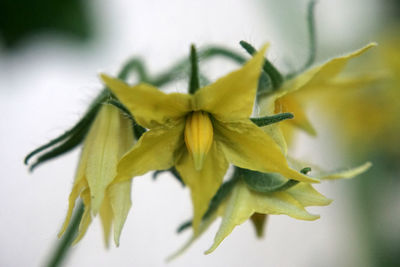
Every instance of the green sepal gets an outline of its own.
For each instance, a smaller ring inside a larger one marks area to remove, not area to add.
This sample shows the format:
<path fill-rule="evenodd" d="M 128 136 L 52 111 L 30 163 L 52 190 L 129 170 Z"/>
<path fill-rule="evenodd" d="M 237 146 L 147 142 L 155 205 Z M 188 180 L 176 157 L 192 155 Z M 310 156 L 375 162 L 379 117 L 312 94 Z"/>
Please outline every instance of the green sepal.
<path fill-rule="evenodd" d="M 194 94 L 200 87 L 199 75 L 198 64 L 198 58 L 196 49 L 194 45 L 191 45 L 190 54 L 190 58 L 191 68 L 189 86 L 189 94 Z"/>
<path fill-rule="evenodd" d="M 268 75 L 272 83 L 272 86 L 274 90 L 280 88 L 284 80 L 283 76 L 282 75 L 272 63 L 267 59 L 265 59 L 263 67 L 263 71 Z M 240 40 L 240 45 L 251 55 L 255 54 L 257 51 L 252 45 L 247 42 L 242 40 L 241 42 Z"/>
<path fill-rule="evenodd" d="M 239 168 L 240 177 L 243 179 L 248 187 L 253 190 L 262 193 L 271 193 L 280 191 L 284 191 L 298 184 L 300 182 L 292 179 L 288 179 L 277 173 L 263 173 L 246 169 Z M 306 174 L 311 171 L 311 167 L 305 167 L 299 172 Z"/>
<path fill-rule="evenodd" d="M 283 191 L 297 184 L 299 182 L 295 180 L 288 179 L 277 173 L 263 173 L 246 169 L 240 169 L 242 178 L 245 182 L 248 187 L 253 190 L 262 193 L 270 193 L 279 191 Z"/>
<path fill-rule="evenodd" d="M 180 175 L 176 169 L 177 168 L 173 167 L 167 170 L 159 170 L 154 172 L 152 176 L 152 177 L 154 180 L 157 179 L 158 175 L 165 172 L 170 172 L 180 183 L 184 188 L 185 186 L 185 184 L 182 179 Z"/>
<path fill-rule="evenodd" d="M 295 116 L 291 113 L 281 113 L 279 114 L 274 115 L 270 116 L 266 116 L 257 118 L 250 118 L 251 121 L 255 124 L 260 127 L 265 126 L 282 121 L 283 120 L 289 119 L 293 119 L 294 117 Z"/>
<path fill-rule="evenodd" d="M 76 147 L 82 142 L 89 130 L 91 125 L 95 118 L 98 112 L 100 107 L 100 103 L 104 101 L 109 95 L 108 90 L 103 90 L 90 106 L 89 110 L 87 112 L 79 122 L 72 128 L 64 134 L 59 137 L 40 147 L 36 149 L 27 155 L 24 161 L 25 164 L 28 164 L 30 158 L 47 149 L 47 148 L 54 147 L 54 148 L 50 150 L 39 156 L 35 163 L 30 166 L 30 171 L 33 171 L 36 167 L 45 162 L 49 160 L 59 156 L 70 151 Z"/>
<path fill-rule="evenodd" d="M 232 177 L 229 181 L 224 182 L 220 187 L 217 192 L 213 197 L 210 202 L 208 209 L 204 215 L 203 216 L 202 220 L 204 220 L 208 218 L 216 211 L 219 206 L 226 198 L 232 190 L 235 184 L 239 181 L 239 176 L 238 169 L 239 168 L 235 167 L 235 171 Z M 192 226 L 192 222 L 193 221 L 189 220 L 180 225 L 177 230 L 177 233 L 180 233 L 186 229 Z"/>

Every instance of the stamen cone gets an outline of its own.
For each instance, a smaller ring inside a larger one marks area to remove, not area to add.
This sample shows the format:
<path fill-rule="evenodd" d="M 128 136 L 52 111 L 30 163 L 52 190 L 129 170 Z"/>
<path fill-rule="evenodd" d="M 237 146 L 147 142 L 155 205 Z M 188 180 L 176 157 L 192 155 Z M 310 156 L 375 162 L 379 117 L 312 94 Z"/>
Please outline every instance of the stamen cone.
<path fill-rule="evenodd" d="M 213 139 L 213 126 L 208 113 L 201 111 L 195 111 L 188 115 L 186 120 L 185 131 L 185 140 L 186 146 L 189 152 L 193 158 L 195 169 L 198 171 L 202 169 L 205 158 L 211 147 Z"/>

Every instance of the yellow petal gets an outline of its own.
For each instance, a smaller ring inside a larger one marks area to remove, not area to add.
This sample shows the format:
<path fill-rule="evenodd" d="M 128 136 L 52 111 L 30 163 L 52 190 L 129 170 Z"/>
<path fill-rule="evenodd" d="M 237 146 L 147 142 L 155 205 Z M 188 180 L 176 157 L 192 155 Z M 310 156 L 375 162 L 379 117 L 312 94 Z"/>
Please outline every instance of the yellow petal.
<path fill-rule="evenodd" d="M 131 198 L 131 188 L 132 180 L 128 180 L 123 182 L 114 184 L 110 186 L 108 190 L 110 202 L 113 214 L 114 222 L 114 241 L 117 246 L 119 246 L 119 241 L 121 233 L 123 227 L 127 217 L 130 209 L 132 205 Z"/>
<path fill-rule="evenodd" d="M 320 179 L 323 180 L 345 179 L 349 179 L 354 177 L 365 172 L 371 167 L 372 167 L 372 163 L 371 162 L 367 162 L 364 164 L 359 166 L 348 170 L 335 172 L 329 173 L 323 173 L 319 174 Z"/>
<path fill-rule="evenodd" d="M 76 200 L 83 190 L 88 187 L 87 183 L 85 179 L 78 179 L 80 180 L 76 181 L 71 192 L 69 196 L 69 205 L 66 217 L 61 229 L 58 234 L 58 237 L 61 238 L 61 237 L 65 232 L 68 226 L 71 219 Z"/>
<path fill-rule="evenodd" d="M 228 161 L 239 167 L 261 172 L 276 172 L 281 174 L 285 177 L 305 182 L 319 182 L 318 180 L 304 175 L 289 167 L 285 157 L 280 148 L 274 141 L 274 140 L 249 120 L 241 120 L 241 121 L 229 123 L 214 122 L 214 132 L 215 140 L 219 142 Z"/>
<path fill-rule="evenodd" d="M 101 74 L 101 78 L 104 82 L 123 104 L 128 108 L 139 124 L 147 128 L 153 128 L 163 124 L 167 124 L 171 121 L 178 119 L 185 115 L 190 110 L 191 100 L 192 96 L 178 93 L 167 94 L 148 84 L 141 84 L 134 86 L 130 86 L 120 80 Z"/>
<path fill-rule="evenodd" d="M 324 206 L 328 205 L 333 201 L 329 199 L 328 199 L 313 188 L 310 184 L 306 183 L 300 183 L 296 185 L 285 191 L 286 192 L 296 199 L 301 205 L 305 207 L 310 206 Z"/>
<path fill-rule="evenodd" d="M 163 170 L 168 169 L 174 165 L 175 161 L 176 151 L 184 145 L 184 138 L 183 133 L 185 124 L 183 119 L 170 127 L 161 126 L 153 129 L 145 133 L 141 137 L 131 150 L 126 153 L 118 163 L 117 176 L 113 183 L 115 183 L 131 179 L 135 176 L 142 175 L 151 170 Z"/>
<path fill-rule="evenodd" d="M 262 65 L 264 61 L 264 56 L 267 46 L 266 45 L 251 59 L 240 69 L 231 73 L 211 84 L 197 91 L 194 96 L 194 110 L 203 110 L 212 113 L 213 115 L 221 120 L 229 120 L 241 118 L 248 118 L 252 113 L 257 87 Z"/>
<path fill-rule="evenodd" d="M 120 150 L 119 141 L 121 128 L 120 113 L 118 109 L 110 105 L 103 105 L 96 118 L 90 130 L 86 139 L 90 140 L 90 146 L 88 143 L 90 154 L 87 162 L 86 177 L 89 185 L 91 196 L 91 204 L 92 212 L 96 215 L 101 206 L 107 186 L 112 182 L 116 175 L 116 168 L 119 158 Z"/>
<path fill-rule="evenodd" d="M 85 207 L 83 215 L 79 225 L 78 234 L 72 244 L 73 245 L 77 244 L 84 236 L 92 220 L 91 215 L 90 199 L 90 195 L 89 188 L 85 189 L 81 194 L 81 197 L 83 201 Z"/>
<path fill-rule="evenodd" d="M 316 132 L 310 121 L 309 121 L 301 104 L 293 97 L 288 95 L 278 99 L 275 103 L 275 114 L 279 113 L 288 112 L 293 113 L 294 117 L 293 119 L 281 122 L 281 124 L 288 124 L 296 126 L 302 129 L 312 136 L 316 136 Z"/>
<path fill-rule="evenodd" d="M 105 244 L 106 248 L 109 248 L 110 239 L 113 220 L 113 212 L 111 208 L 110 201 L 108 194 L 105 194 L 105 196 L 99 211 L 99 213 L 103 229 L 104 239 Z"/>
<path fill-rule="evenodd" d="M 198 233 L 201 220 L 209 205 L 210 201 L 217 191 L 221 184 L 224 176 L 228 167 L 228 163 L 217 144 L 214 141 L 211 148 L 205 159 L 203 167 L 200 171 L 196 171 L 194 163 L 186 149 L 185 148 L 182 155 L 175 167 L 180 174 L 185 184 L 190 188 L 194 211 L 193 222 L 193 228 L 196 235 Z"/>
<path fill-rule="evenodd" d="M 343 69 L 346 65 L 349 60 L 360 55 L 376 45 L 376 43 L 371 43 L 360 49 L 346 55 L 334 58 L 320 65 L 310 69 L 305 72 L 286 82 L 285 82 L 283 87 L 276 93 L 276 97 L 281 97 L 291 92 L 298 91 L 301 87 L 303 92 L 308 89 L 303 87 L 314 88 L 321 88 L 320 84 L 325 84 L 329 80 L 333 78 L 339 74 Z"/>
<path fill-rule="evenodd" d="M 300 203 L 288 193 L 284 192 L 278 192 L 267 194 L 258 193 L 249 189 L 242 181 L 239 181 L 233 190 L 227 204 L 220 227 L 215 237 L 214 242 L 210 249 L 205 252 L 207 254 L 213 252 L 218 246 L 233 230 L 237 226 L 248 220 L 255 212 L 263 214 L 284 214 L 297 219 L 304 220 L 314 220 L 319 218 L 319 216 L 308 213 Z"/>

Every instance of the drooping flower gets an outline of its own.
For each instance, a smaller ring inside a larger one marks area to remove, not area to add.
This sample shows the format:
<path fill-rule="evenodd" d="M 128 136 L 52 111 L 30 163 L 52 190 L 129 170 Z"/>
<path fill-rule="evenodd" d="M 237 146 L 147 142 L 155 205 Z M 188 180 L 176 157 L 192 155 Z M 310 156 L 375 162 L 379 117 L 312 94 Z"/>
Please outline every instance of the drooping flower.
<path fill-rule="evenodd" d="M 151 85 L 143 83 L 132 87 L 121 81 L 103 74 L 101 76 L 104 82 L 117 97 L 129 110 L 139 124 L 149 129 L 139 140 L 137 144 L 119 161 L 116 182 L 125 181 L 152 170 L 164 170 L 175 166 L 186 185 L 190 188 L 194 211 L 193 227 L 196 233 L 202 217 L 208 207 L 209 203 L 221 184 L 228 167 L 228 162 L 243 168 L 264 172 L 276 172 L 296 180 L 307 182 L 318 182 L 298 172 L 288 166 L 285 156 L 272 138 L 249 120 L 252 111 L 259 77 L 266 46 L 240 69 L 231 73 L 212 84 L 202 88 L 192 95 L 178 93 L 166 94 Z"/>
<path fill-rule="evenodd" d="M 102 222 L 106 244 L 108 245 L 111 233 L 112 225 L 114 230 L 114 240 L 116 245 L 119 246 L 119 239 L 121 231 L 131 206 L 131 180 L 124 181 L 117 183 L 111 183 L 116 179 L 118 161 L 126 151 L 130 149 L 133 144 L 133 135 L 132 126 L 129 119 L 125 118 L 116 107 L 107 104 L 103 104 L 85 139 L 74 184 L 69 197 L 69 207 L 65 221 L 59 235 L 60 238 L 67 228 L 70 221 L 76 200 L 79 196 L 83 200 L 84 208 L 84 212 L 80 223 L 78 236 L 74 242 L 78 242 L 85 234 L 93 218 L 98 212 Z"/>
<path fill-rule="evenodd" d="M 193 235 L 179 250 L 169 257 L 169 261 L 180 255 L 188 249 L 192 243 L 198 239 L 200 234 L 204 233 L 209 227 L 218 217 L 222 217 L 222 221 L 216 234 L 212 246 L 204 253 L 208 254 L 214 251 L 229 234 L 233 231 L 236 226 L 240 225 L 249 220 L 251 220 L 255 225 L 258 235 L 262 234 L 266 216 L 271 215 L 286 215 L 299 220 L 305 220 L 310 221 L 318 219 L 319 215 L 310 214 L 305 208 L 311 206 L 324 206 L 329 205 L 332 201 L 321 194 L 309 183 L 301 182 L 285 190 L 274 192 L 258 192 L 254 190 L 247 184 L 243 178 L 239 176 L 232 190 L 215 211 L 202 221 L 198 235 Z M 329 173 L 318 173 L 318 180 L 350 179 L 366 171 L 371 167 L 371 163 L 367 163 L 349 170 Z M 281 176 L 280 179 L 287 180 Z"/>
<path fill-rule="evenodd" d="M 305 108 L 306 104 L 316 99 L 319 94 L 330 89 L 330 93 L 334 94 L 339 90 L 345 90 L 351 88 L 357 88 L 363 85 L 367 84 L 377 79 L 372 75 L 363 75 L 355 77 L 340 77 L 339 75 L 346 65 L 348 61 L 360 55 L 376 45 L 375 43 L 370 43 L 364 47 L 349 54 L 331 59 L 324 63 L 310 69 L 283 83 L 282 87 L 268 95 L 260 98 L 259 105 L 261 109 L 261 113 L 268 115 L 283 112 L 290 112 L 294 114 L 294 119 L 282 122 L 280 126 L 284 134 L 287 141 L 290 142 L 292 138 L 294 127 L 302 129 L 311 135 L 316 135 L 316 131 L 306 115 Z"/>

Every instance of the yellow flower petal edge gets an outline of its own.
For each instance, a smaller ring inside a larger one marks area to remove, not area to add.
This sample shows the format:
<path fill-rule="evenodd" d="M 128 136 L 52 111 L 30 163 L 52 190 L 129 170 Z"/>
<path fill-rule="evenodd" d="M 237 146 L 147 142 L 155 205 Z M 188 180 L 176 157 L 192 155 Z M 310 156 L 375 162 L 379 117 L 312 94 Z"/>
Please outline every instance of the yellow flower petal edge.
<path fill-rule="evenodd" d="M 270 44 L 266 44 L 260 49 L 258 53 L 241 68 L 238 70 L 233 72 L 211 84 L 197 91 L 194 98 L 194 109 L 201 109 L 211 113 L 220 120 L 226 121 L 249 118 L 252 113 L 254 103 L 257 89 L 258 81 L 260 74 L 262 64 L 264 60 L 264 54 Z"/>

